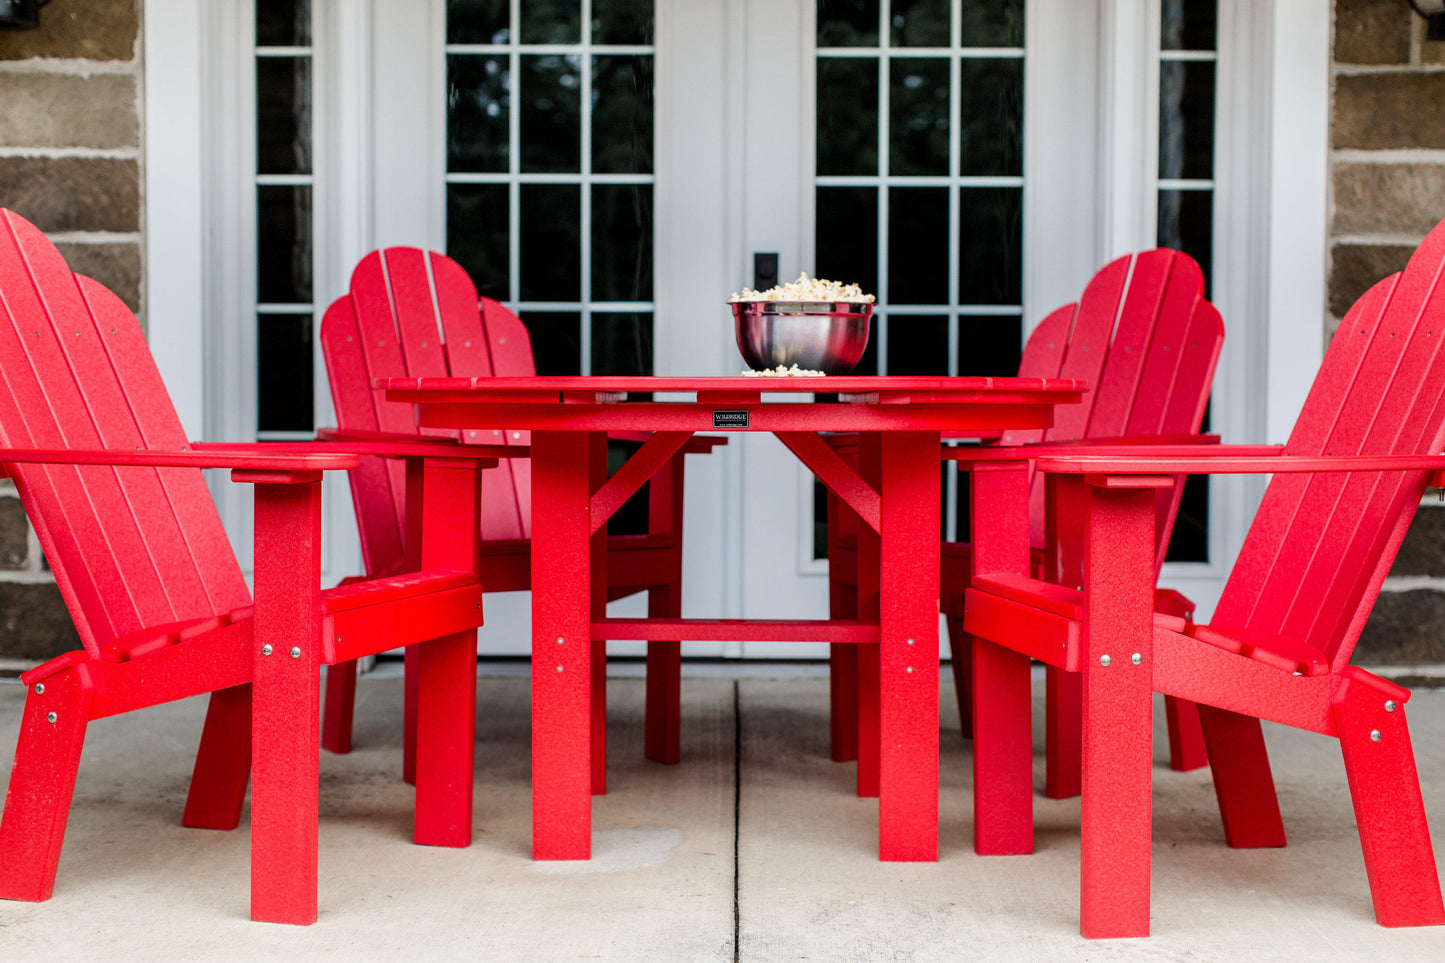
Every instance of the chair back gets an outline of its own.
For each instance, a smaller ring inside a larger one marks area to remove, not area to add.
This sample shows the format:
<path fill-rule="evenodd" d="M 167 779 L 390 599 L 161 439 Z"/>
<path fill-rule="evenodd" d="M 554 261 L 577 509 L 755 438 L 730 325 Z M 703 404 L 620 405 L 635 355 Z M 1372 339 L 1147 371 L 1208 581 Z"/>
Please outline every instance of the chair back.
<path fill-rule="evenodd" d="M 384 390 L 372 388 L 373 379 L 387 377 L 453 376 L 458 377 L 529 376 L 535 374 L 530 339 L 522 321 L 496 301 L 480 298 L 464 269 L 445 255 L 409 247 L 393 247 L 369 253 L 353 271 L 349 293 L 336 300 L 323 316 L 321 339 L 338 426 L 343 429 L 457 436 L 457 431 L 416 428 L 410 405 L 386 401 Z M 403 570 L 409 564 L 405 557 L 405 470 L 397 460 L 368 457 L 349 475 L 367 569 L 373 575 Z M 526 459 L 509 459 L 485 480 L 481 510 L 482 531 L 489 540 L 530 537 L 530 462 Z M 528 431 L 468 430 L 460 434 L 467 443 L 528 445 Z"/>
<path fill-rule="evenodd" d="M 1077 404 L 1058 407 L 1052 428 L 1008 431 L 1002 437 L 1003 444 L 1196 434 L 1201 426 L 1224 337 L 1222 318 L 1204 295 L 1204 277 L 1196 262 L 1183 252 L 1159 248 L 1117 259 L 1101 269 L 1087 285 L 1079 302 L 1056 309 L 1035 328 L 1025 345 L 1018 373 L 1022 377 L 1085 378 L 1092 387 Z M 1182 476 L 1172 490 L 1162 491 L 1158 500 L 1158 565 L 1162 565 L 1182 492 Z M 1033 478 L 1030 519 L 1034 546 L 1044 545 L 1044 492 L 1041 478 Z"/>
<path fill-rule="evenodd" d="M 1216 609 L 1213 625 L 1266 631 L 1300 639 L 1326 655 L 1334 672 L 1346 665 L 1423 493 L 1428 471 L 1279 474 L 1272 479 Z M 1284 450 L 1287 455 L 1366 455 L 1439 453 L 1445 445 L 1445 298 L 1445 225 L 1443 221 L 1423 241 L 1403 272 L 1379 282 L 1355 303 L 1336 331 Z"/>
<path fill-rule="evenodd" d="M 11 464 L 7 465 L 87 652 L 94 658 L 116 638 L 144 628 L 224 613 L 250 603 L 249 593 L 200 469 Z M 48 449 L 184 449 L 190 446 L 136 319 L 119 298 L 96 281 L 71 273 L 62 256 L 37 228 L 8 209 L 0 212 L 0 445 Z"/>

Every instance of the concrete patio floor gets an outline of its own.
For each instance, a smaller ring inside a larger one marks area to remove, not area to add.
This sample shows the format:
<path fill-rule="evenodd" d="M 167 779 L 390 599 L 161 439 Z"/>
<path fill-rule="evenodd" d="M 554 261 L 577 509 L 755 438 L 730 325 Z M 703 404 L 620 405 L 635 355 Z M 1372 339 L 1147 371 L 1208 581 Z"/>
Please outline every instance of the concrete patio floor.
<path fill-rule="evenodd" d="M 609 684 L 610 792 L 594 802 L 594 859 L 585 863 L 533 863 L 529 858 L 528 682 L 522 677 L 480 679 L 475 839 L 469 850 L 431 849 L 410 844 L 411 790 L 399 781 L 400 679 L 367 677 L 359 684 L 356 750 L 347 757 L 323 755 L 321 785 L 320 921 L 308 929 L 248 922 L 248 833 L 188 830 L 177 825 L 205 703 L 200 699 L 101 721 L 91 726 L 54 897 L 44 904 L 0 903 L 0 959 L 232 959 L 719 960 L 1390 960 L 1445 960 L 1445 929 L 1388 930 L 1375 925 L 1337 743 L 1270 725 L 1268 735 L 1291 845 L 1283 850 L 1231 851 L 1224 845 L 1207 773 L 1155 772 L 1153 937 L 1092 944 L 1077 937 L 1079 802 L 1036 799 L 1037 854 L 981 858 L 972 853 L 969 744 L 956 735 L 951 689 L 945 688 L 939 862 L 883 865 L 876 860 L 876 802 L 852 795 L 853 765 L 828 761 L 826 679 L 784 669 L 785 678 L 692 678 L 684 683 L 684 763 L 672 768 L 641 761 L 641 680 L 615 677 Z M 1436 844 L 1445 846 L 1445 690 L 1422 689 L 1408 707 Z M 7 774 L 24 692 L 18 684 L 0 685 L 0 739 Z M 1155 756 L 1163 760 L 1162 724 Z"/>

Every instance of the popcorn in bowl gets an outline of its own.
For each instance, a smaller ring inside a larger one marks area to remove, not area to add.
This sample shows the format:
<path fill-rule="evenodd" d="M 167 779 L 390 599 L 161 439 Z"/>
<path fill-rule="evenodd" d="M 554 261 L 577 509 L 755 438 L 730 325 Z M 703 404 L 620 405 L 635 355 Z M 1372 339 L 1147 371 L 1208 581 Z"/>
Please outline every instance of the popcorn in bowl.
<path fill-rule="evenodd" d="M 748 369 L 741 372 L 743 377 L 820 377 L 825 376 L 825 372 L 821 370 L 800 368 L 795 362 L 791 367 L 780 364 L 774 368 L 759 370 Z"/>
<path fill-rule="evenodd" d="M 783 285 L 778 285 L 761 292 L 745 287 L 741 293 L 734 293 L 728 303 L 735 303 L 763 301 L 873 303 L 876 298 L 871 294 L 864 294 L 857 283 L 850 284 L 818 278 L 810 278 L 804 271 L 797 280 Z"/>

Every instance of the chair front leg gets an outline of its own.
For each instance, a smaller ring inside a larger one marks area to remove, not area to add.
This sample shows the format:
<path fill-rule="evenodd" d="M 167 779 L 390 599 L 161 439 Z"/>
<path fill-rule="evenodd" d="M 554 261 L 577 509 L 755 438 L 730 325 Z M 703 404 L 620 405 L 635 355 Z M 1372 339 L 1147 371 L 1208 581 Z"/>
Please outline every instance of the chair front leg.
<path fill-rule="evenodd" d="M 680 677 L 681 663 L 680 640 L 662 640 L 647 642 L 645 684 L 644 757 L 666 765 L 680 762 Z M 681 617 L 682 586 L 684 455 L 679 451 L 649 482 L 649 534 L 667 536 L 671 540 L 669 581 L 664 585 L 650 587 L 648 593 L 648 617 Z"/>
<path fill-rule="evenodd" d="M 317 919 L 317 887 L 321 625 L 319 596 L 321 499 L 319 472 L 235 472 L 236 481 L 255 481 L 255 587 L 252 716 L 252 916 L 253 920 L 306 925 Z"/>

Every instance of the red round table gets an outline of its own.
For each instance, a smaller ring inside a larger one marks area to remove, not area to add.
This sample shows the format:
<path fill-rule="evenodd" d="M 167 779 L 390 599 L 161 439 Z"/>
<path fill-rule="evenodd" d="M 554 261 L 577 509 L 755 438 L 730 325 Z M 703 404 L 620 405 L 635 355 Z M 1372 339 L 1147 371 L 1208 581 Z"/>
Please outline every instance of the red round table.
<path fill-rule="evenodd" d="M 389 400 L 413 404 L 418 425 L 441 428 L 530 430 L 532 463 L 533 719 L 533 853 L 537 859 L 582 859 L 590 857 L 592 791 L 604 718 L 592 695 L 594 676 L 605 671 L 605 658 L 593 658 L 593 639 L 804 640 L 859 645 L 860 769 L 876 759 L 880 859 L 937 859 L 940 491 L 940 433 L 1050 426 L 1055 405 L 1079 402 L 1085 382 L 1065 379 L 844 376 L 821 378 L 579 377 L 379 379 Z M 861 582 L 858 620 L 607 619 L 605 615 L 605 556 L 598 546 L 608 517 L 697 431 L 770 431 L 860 516 L 860 566 L 876 566 Z M 1009 471 L 974 479 L 974 559 L 989 571 L 1028 571 L 1028 523 L 1025 472 Z M 1028 662 L 996 646 L 979 645 L 974 656 L 983 712 L 990 683 L 1028 685 Z M 605 433 L 630 430 L 656 433 L 610 478 L 606 478 Z M 860 470 L 851 469 L 816 433 L 828 431 L 860 432 Z M 976 796 L 976 843 L 985 852 L 993 802 Z M 690 394 L 692 400 L 626 401 L 627 393 Z M 837 402 L 815 402 L 812 393 L 837 394 Z"/>

